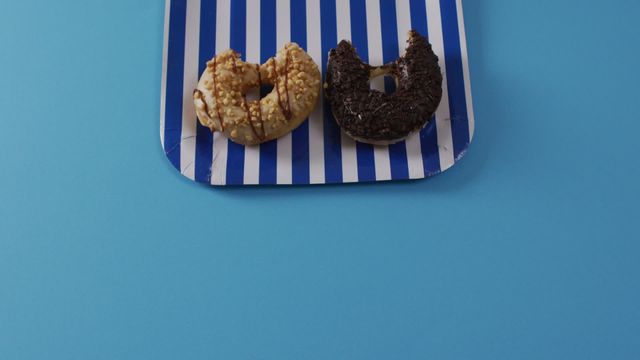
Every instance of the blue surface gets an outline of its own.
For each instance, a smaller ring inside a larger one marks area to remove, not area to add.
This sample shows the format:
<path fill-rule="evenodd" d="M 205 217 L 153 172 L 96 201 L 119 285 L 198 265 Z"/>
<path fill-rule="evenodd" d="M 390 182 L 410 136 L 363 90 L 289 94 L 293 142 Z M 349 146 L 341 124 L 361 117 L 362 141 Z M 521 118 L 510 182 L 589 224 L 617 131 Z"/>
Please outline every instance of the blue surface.
<path fill-rule="evenodd" d="M 214 189 L 192 183 L 174 170 L 161 151 L 158 133 L 163 1 L 42 1 L 6 1 L 0 7 L 0 151 L 4 157 L 0 174 L 0 359 L 639 359 L 640 353 L 640 239 L 638 225 L 640 194 L 639 123 L 637 112 L 640 2 L 628 1 L 585 3 L 574 1 L 466 1 L 465 8 L 477 133 L 466 157 L 450 171 L 425 181 L 347 186 Z"/>

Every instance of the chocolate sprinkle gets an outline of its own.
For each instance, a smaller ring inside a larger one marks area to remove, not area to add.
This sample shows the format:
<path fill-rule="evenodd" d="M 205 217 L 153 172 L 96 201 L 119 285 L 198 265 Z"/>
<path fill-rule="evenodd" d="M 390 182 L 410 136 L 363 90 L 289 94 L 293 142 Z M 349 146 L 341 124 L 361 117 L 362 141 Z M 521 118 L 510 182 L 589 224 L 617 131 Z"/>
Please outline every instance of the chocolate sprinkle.
<path fill-rule="evenodd" d="M 342 40 L 335 49 L 330 50 L 327 71 L 325 93 L 337 123 L 348 135 L 364 142 L 391 143 L 401 140 L 414 131 L 421 129 L 432 117 L 442 97 L 442 76 L 438 60 L 426 38 L 411 29 L 405 56 L 379 67 L 374 67 L 362 61 L 355 49 L 348 41 Z M 397 89 L 392 95 L 370 88 L 369 82 L 373 74 L 389 74 L 397 79 Z"/>

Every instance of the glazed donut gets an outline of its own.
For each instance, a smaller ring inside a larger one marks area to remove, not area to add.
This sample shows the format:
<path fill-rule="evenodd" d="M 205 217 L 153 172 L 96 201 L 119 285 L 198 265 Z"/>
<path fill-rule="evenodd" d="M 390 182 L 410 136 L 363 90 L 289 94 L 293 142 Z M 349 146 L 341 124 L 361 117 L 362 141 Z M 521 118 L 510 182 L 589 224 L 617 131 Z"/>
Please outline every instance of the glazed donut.
<path fill-rule="evenodd" d="M 236 143 L 247 145 L 256 145 L 279 137 L 295 129 L 312 111 L 318 99 L 320 88 L 320 73 L 317 66 L 310 56 L 295 43 L 289 43 L 273 57 L 263 64 L 252 64 L 242 61 L 239 54 L 233 50 L 229 49 L 210 60 L 193 94 L 196 112 L 200 123 L 214 131 L 219 131 Z M 247 90 L 267 84 L 273 85 L 273 90 L 261 100 L 246 101 Z"/>
<path fill-rule="evenodd" d="M 336 121 L 346 134 L 358 141 L 379 145 L 393 144 L 404 139 L 411 133 L 424 127 L 435 111 L 442 97 L 442 75 L 438 64 L 438 60 L 426 38 L 411 29 L 405 55 L 393 62 L 377 67 L 364 63 L 350 43 L 343 40 L 329 54 L 325 91 Z M 397 88 L 393 94 L 387 94 L 370 88 L 369 82 L 372 77 L 387 74 L 395 77 Z"/>

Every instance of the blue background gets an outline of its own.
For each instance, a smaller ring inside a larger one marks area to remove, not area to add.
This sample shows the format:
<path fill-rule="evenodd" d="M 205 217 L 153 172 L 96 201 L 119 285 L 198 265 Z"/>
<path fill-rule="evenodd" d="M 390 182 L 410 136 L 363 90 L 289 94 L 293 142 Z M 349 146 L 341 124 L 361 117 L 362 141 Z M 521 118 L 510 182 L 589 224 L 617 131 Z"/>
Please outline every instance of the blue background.
<path fill-rule="evenodd" d="M 118 1 L 3 1 L 0 7 L 0 316 L 0 359 L 640 359 L 640 248 L 638 232 L 640 195 L 638 58 L 640 2 L 634 1 L 591 2 L 543 0 L 519 2 L 509 0 L 465 1 L 465 10 L 477 131 L 466 158 L 446 173 L 425 181 L 347 186 L 214 189 L 192 183 L 173 170 L 160 148 L 158 124 L 164 3 L 160 0 Z"/>

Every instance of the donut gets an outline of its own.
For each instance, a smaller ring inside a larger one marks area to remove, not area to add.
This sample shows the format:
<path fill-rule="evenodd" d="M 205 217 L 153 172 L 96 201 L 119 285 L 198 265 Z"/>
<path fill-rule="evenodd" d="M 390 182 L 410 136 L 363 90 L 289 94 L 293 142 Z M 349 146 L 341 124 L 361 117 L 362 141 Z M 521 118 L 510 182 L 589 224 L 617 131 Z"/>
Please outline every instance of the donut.
<path fill-rule="evenodd" d="M 288 43 L 278 53 L 263 64 L 253 64 L 242 61 L 239 53 L 231 49 L 224 51 L 209 61 L 193 93 L 193 98 L 197 116 L 201 124 L 214 132 L 219 131 L 236 143 L 244 145 L 255 145 L 278 138 L 290 132 L 302 123 L 315 107 L 320 91 L 320 72 L 312 58 L 295 43 Z M 263 85 L 273 85 L 273 90 L 260 100 L 247 101 L 246 95 L 249 90 Z"/>
<path fill-rule="evenodd" d="M 325 93 L 336 121 L 346 134 L 358 141 L 378 145 L 386 145 L 395 143 L 404 139 L 410 134 L 423 128 L 431 118 L 439 104 L 442 96 L 442 76 L 437 57 L 434 53 L 427 39 L 411 29 L 405 55 L 392 62 L 376 67 L 362 61 L 352 44 L 345 40 L 341 41 L 335 49 L 330 50 L 325 85 Z M 395 93 L 389 94 L 370 88 L 370 79 L 381 75 L 390 75 L 395 78 L 397 87 Z"/>

